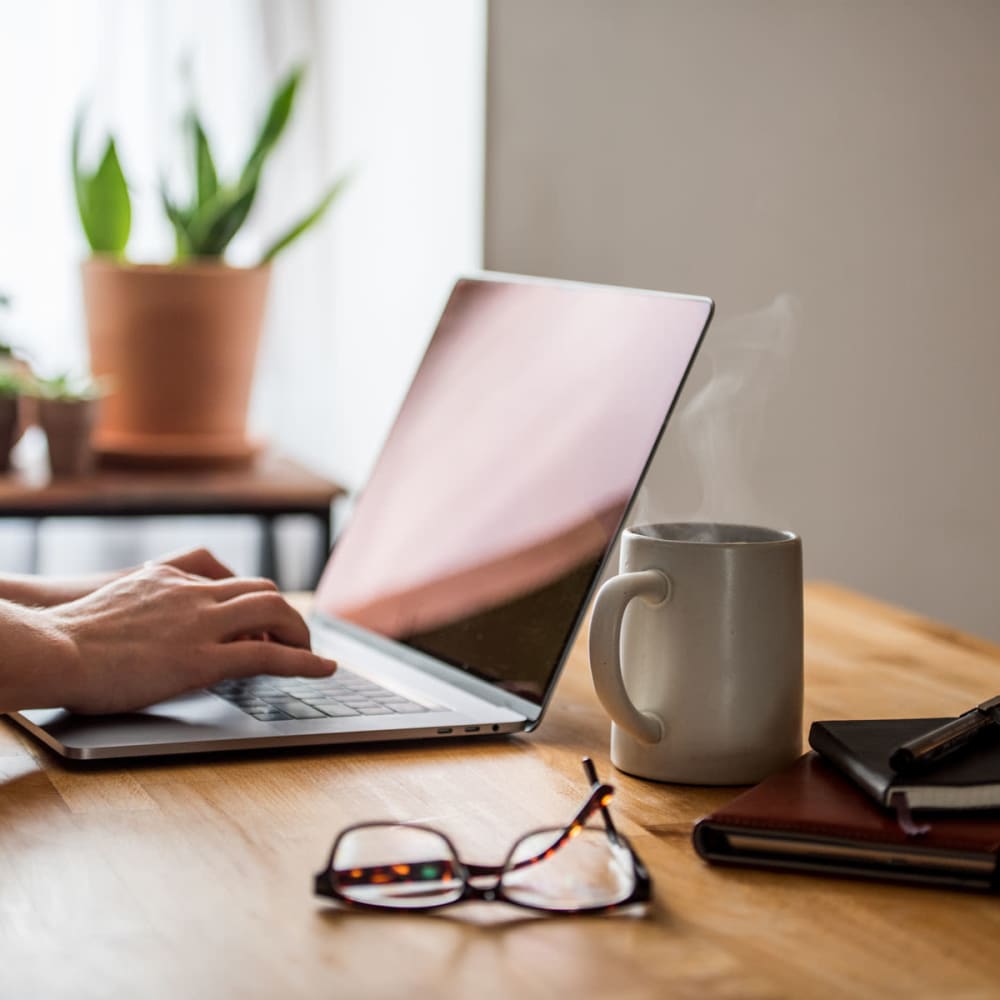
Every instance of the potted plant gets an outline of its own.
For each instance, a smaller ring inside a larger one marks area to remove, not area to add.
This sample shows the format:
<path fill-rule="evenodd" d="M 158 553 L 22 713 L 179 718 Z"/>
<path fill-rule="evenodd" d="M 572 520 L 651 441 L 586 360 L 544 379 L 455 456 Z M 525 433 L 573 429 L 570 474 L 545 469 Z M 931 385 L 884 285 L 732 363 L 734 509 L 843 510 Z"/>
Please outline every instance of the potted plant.
<path fill-rule="evenodd" d="M 35 421 L 33 401 L 22 393 L 33 374 L 31 366 L 20 351 L 7 339 L 6 334 L 0 331 L 0 375 L 11 376 L 5 382 L 4 398 L 9 398 L 11 394 L 16 398 L 17 426 L 13 441 L 15 445 L 26 428 Z M 0 447 L 7 457 L 0 466 L 0 470 L 5 470 L 9 465 L 10 446 L 5 446 L 6 439 L 0 429 Z M 10 307 L 10 297 L 0 292 L 0 309 L 5 310 Z M 6 421 L 1 421 L 0 428 L 6 427 Z M 9 411 L 10 407 L 5 404 L 5 410 Z"/>
<path fill-rule="evenodd" d="M 5 334 L 0 330 L 0 373 L 27 374 L 27 366 L 17 355 L 14 345 L 8 341 Z M 0 310 L 7 310 L 10 306 L 10 297 L 0 291 Z"/>
<path fill-rule="evenodd" d="M 190 197 L 182 202 L 161 184 L 161 204 L 176 234 L 176 258 L 168 265 L 129 263 L 124 256 L 132 223 L 129 188 L 111 135 L 97 167 L 89 172 L 79 162 L 83 114 L 77 119 L 72 146 L 73 175 L 80 220 L 93 254 L 82 269 L 91 364 L 95 377 L 111 376 L 116 387 L 103 403 L 94 438 L 99 452 L 117 458 L 211 461 L 245 459 L 255 451 L 246 434 L 246 417 L 273 258 L 323 217 L 346 183 L 344 176 L 330 186 L 311 210 L 273 240 L 253 267 L 233 267 L 225 262 L 226 249 L 252 210 L 263 170 L 291 116 L 303 70 L 296 68 L 276 87 L 255 141 L 237 178 L 220 177 L 209 139 L 194 106 L 186 115 L 184 128 L 189 146 Z"/>
<path fill-rule="evenodd" d="M 9 471 L 11 451 L 20 434 L 19 415 L 19 400 L 24 390 L 24 378 L 17 372 L 0 368 L 0 473 Z"/>
<path fill-rule="evenodd" d="M 14 350 L 12 345 L 5 340 L 2 334 L 0 334 L 0 370 L 8 370 L 14 358 Z M 10 302 L 9 296 L 0 291 L 0 309 L 5 309 L 9 308 Z"/>
<path fill-rule="evenodd" d="M 38 421 L 47 438 L 50 468 L 53 478 L 81 477 L 92 473 L 96 464 L 92 438 L 99 410 L 99 402 L 104 393 L 101 383 L 91 377 L 62 374 L 52 378 L 33 378 L 27 388 L 27 393 L 36 400 Z"/>

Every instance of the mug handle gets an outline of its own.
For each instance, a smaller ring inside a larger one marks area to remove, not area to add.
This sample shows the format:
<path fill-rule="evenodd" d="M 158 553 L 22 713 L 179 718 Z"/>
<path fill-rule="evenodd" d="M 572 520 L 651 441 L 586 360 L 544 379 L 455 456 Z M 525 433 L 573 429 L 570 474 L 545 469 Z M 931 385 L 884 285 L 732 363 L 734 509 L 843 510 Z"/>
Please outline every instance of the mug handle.
<path fill-rule="evenodd" d="M 663 735 L 663 721 L 653 712 L 640 712 L 630 700 L 624 686 L 621 663 L 621 635 L 623 620 L 628 605 L 633 599 L 641 597 L 653 607 L 668 600 L 671 593 L 671 581 L 665 574 L 653 569 L 620 574 L 607 581 L 598 592 L 591 621 L 589 643 L 591 670 L 598 698 L 613 720 L 641 742 L 652 744 L 659 742 Z"/>

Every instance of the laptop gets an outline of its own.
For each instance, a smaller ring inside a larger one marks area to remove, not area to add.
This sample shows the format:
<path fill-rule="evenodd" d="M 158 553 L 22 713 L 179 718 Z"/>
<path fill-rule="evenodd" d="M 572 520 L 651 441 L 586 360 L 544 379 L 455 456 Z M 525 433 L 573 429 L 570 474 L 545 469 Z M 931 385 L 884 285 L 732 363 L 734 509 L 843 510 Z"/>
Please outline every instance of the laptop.
<path fill-rule="evenodd" d="M 458 279 L 374 468 L 321 574 L 310 622 L 314 649 L 337 659 L 340 669 L 329 679 L 259 677 L 226 683 L 124 715 L 87 717 L 58 709 L 22 711 L 12 717 L 55 751 L 69 758 L 88 760 L 293 746 L 488 736 L 533 730 L 541 721 L 592 595 L 710 321 L 714 303 L 707 298 L 496 274 Z"/>

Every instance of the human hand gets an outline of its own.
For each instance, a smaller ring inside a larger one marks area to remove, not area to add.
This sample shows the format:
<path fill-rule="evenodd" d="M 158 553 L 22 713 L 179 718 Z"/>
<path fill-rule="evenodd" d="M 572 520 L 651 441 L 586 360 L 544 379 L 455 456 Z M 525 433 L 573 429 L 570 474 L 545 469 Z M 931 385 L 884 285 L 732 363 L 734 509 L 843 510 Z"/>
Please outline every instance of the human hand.
<path fill-rule="evenodd" d="M 190 550 L 183 550 L 147 562 L 144 566 L 153 566 L 158 565 L 171 566 L 187 573 L 215 580 L 233 577 L 234 573 L 229 567 L 218 560 L 211 551 L 203 547 Z"/>
<path fill-rule="evenodd" d="M 29 575 L 3 575 L 0 579 L 0 599 L 33 607 L 49 607 L 77 600 L 116 580 L 133 573 L 136 569 L 127 569 L 108 573 L 81 577 L 57 578 Z M 148 562 L 146 566 L 164 565 L 171 566 L 191 574 L 216 580 L 234 576 L 232 570 L 221 562 L 207 548 L 189 549 Z"/>
<path fill-rule="evenodd" d="M 327 676 L 335 670 L 336 662 L 312 654 L 307 626 L 301 616 L 282 598 L 270 580 L 237 578 L 211 579 L 185 571 L 175 564 L 151 564 L 110 582 L 78 600 L 37 611 L 68 654 L 65 668 L 49 682 L 62 688 L 56 703 L 81 713 L 110 713 L 136 709 L 181 693 L 208 687 L 226 678 L 268 674 L 287 676 Z M 198 563 L 205 572 L 223 566 L 202 549 L 187 564 Z"/>

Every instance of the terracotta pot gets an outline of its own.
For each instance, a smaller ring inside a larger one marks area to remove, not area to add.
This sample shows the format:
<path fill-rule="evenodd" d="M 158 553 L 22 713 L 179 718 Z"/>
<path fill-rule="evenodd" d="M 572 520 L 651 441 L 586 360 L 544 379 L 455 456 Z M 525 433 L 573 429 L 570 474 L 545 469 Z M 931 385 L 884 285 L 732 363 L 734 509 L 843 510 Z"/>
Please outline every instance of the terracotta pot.
<path fill-rule="evenodd" d="M 18 429 L 15 439 L 15 445 L 27 428 L 33 424 L 37 423 L 37 413 L 36 400 L 29 396 L 20 396 L 17 403 L 17 409 L 19 414 Z M 2 357 L 0 361 L 0 372 L 10 372 L 20 376 L 29 382 L 33 375 L 33 371 L 29 363 L 17 357 Z"/>
<path fill-rule="evenodd" d="M 10 467 L 10 453 L 17 439 L 20 435 L 18 401 L 17 397 L 0 397 L 0 472 L 6 472 Z"/>
<path fill-rule="evenodd" d="M 92 436 L 99 410 L 98 400 L 69 400 L 39 399 L 37 409 L 39 423 L 47 436 L 51 474 L 54 478 L 85 477 L 94 471 L 95 455 L 92 445 Z"/>
<path fill-rule="evenodd" d="M 123 265 L 95 258 L 82 264 L 82 272 L 92 374 L 109 379 L 109 393 L 102 403 L 94 441 L 99 451 L 152 456 L 232 457 L 247 450 L 246 420 L 271 268 L 236 269 L 214 261 L 177 266 Z"/>

